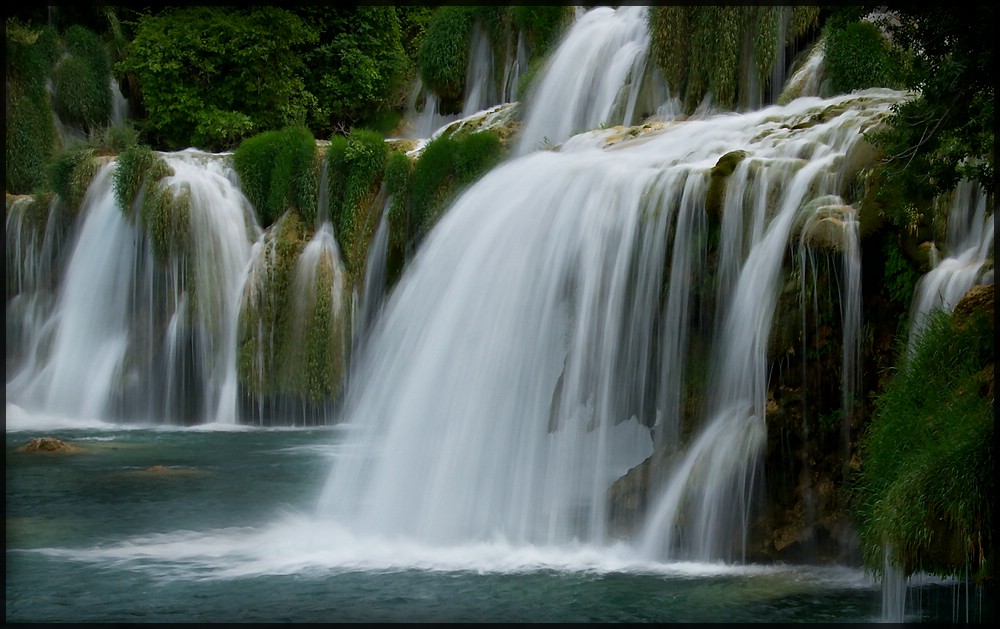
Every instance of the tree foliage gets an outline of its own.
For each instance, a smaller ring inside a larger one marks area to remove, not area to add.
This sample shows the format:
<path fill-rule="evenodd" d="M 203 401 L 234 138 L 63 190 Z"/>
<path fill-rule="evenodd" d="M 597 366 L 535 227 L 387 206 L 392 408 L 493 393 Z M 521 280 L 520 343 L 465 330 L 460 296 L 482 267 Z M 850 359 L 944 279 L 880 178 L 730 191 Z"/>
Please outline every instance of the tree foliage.
<path fill-rule="evenodd" d="M 377 113 L 400 105 L 404 94 L 405 81 L 408 77 L 408 62 L 403 45 L 403 34 L 397 6 L 367 6 L 304 5 L 290 8 L 317 31 L 317 43 L 302 50 L 304 87 L 316 98 L 316 107 L 310 119 L 310 125 L 316 137 L 328 137 L 335 131 L 346 131 L 357 125 L 371 122 Z"/>
<path fill-rule="evenodd" d="M 306 90 L 302 76 L 303 59 L 298 47 L 314 43 L 317 35 L 297 15 L 277 7 L 263 6 L 248 8 L 194 6 L 168 9 L 161 13 L 142 16 L 127 57 L 116 66 L 118 72 L 135 74 L 141 87 L 142 100 L 146 113 L 145 132 L 152 145 L 175 149 L 194 146 L 208 150 L 230 150 L 255 132 L 305 124 L 309 111 L 315 106 L 314 99 Z"/>
<path fill-rule="evenodd" d="M 870 134 L 869 139 L 884 153 L 882 198 L 903 200 L 888 217 L 898 225 L 904 225 L 910 208 L 951 190 L 963 178 L 979 182 L 984 190 L 994 190 L 994 117 L 995 79 L 993 63 L 994 14 L 993 5 L 954 6 L 920 5 L 891 6 L 882 22 L 898 51 L 908 62 L 904 74 L 905 86 L 915 92 L 916 97 L 896 106 L 887 130 Z"/>

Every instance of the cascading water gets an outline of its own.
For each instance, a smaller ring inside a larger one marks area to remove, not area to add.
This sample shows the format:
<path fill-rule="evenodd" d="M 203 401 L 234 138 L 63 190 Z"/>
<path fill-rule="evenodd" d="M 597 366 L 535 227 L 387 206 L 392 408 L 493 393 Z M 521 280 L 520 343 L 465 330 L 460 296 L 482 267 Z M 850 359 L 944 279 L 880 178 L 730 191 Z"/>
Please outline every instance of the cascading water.
<path fill-rule="evenodd" d="M 994 215 L 988 210 L 986 194 L 974 183 L 964 179 L 944 203 L 948 205 L 948 221 L 943 248 L 944 258 L 933 250 L 932 269 L 921 278 L 917 286 L 911 307 L 909 337 L 911 342 L 923 330 L 928 313 L 936 309 L 951 311 L 970 287 L 977 283 L 992 283 L 992 269 L 984 278 L 982 272 L 984 265 L 990 256 L 994 245 Z"/>
<path fill-rule="evenodd" d="M 637 548 L 647 557 L 732 559 L 734 531 L 745 531 L 747 510 L 765 430 L 766 345 L 785 256 L 811 199 L 839 193 L 863 129 L 880 120 L 903 95 L 886 89 L 827 99 L 810 98 L 752 113 L 674 123 L 635 141 L 615 143 L 613 130 L 576 136 L 558 152 L 538 151 L 497 167 L 459 198 L 426 240 L 385 305 L 354 371 L 343 414 L 357 440 L 350 455 L 335 465 L 320 499 L 320 513 L 364 534 L 399 535 L 429 542 L 458 543 L 496 538 L 522 543 L 607 542 L 608 487 L 654 451 L 654 432 L 677 436 L 684 414 L 698 414 L 683 403 L 682 378 L 675 379 L 674 408 L 662 417 L 650 373 L 668 382 L 692 357 L 687 343 L 669 346 L 670 339 L 683 338 L 694 321 L 710 319 L 693 286 L 708 239 L 707 199 L 714 165 L 728 152 L 744 150 L 724 212 L 756 217 L 759 229 L 718 246 L 733 252 L 733 277 L 717 286 L 725 304 L 717 329 L 698 332 L 703 342 L 711 342 L 709 402 L 689 444 L 675 443 L 683 455 L 665 477 Z M 664 353 L 649 351 L 649 339 L 659 336 Z"/>
<path fill-rule="evenodd" d="M 64 269 L 54 269 L 58 292 L 50 310 L 44 313 L 45 323 L 31 329 L 33 337 L 24 344 L 39 352 L 12 370 L 8 353 L 7 401 L 31 411 L 85 418 L 119 418 L 133 421 L 236 422 L 236 327 L 240 291 L 258 226 L 230 168 L 221 157 L 191 151 L 162 155 L 173 172 L 160 183 L 187 207 L 187 253 L 157 260 L 142 222 L 128 219 L 115 198 L 113 180 L 117 162 L 112 161 L 103 166 L 88 189 L 80 211 L 79 228 Z M 50 291 L 48 284 L 30 290 Z"/>
<path fill-rule="evenodd" d="M 657 93 L 644 102 L 639 99 L 644 94 L 651 95 L 654 71 L 647 64 L 649 34 L 646 22 L 647 6 L 626 6 L 619 9 L 600 7 L 589 10 L 578 17 L 540 73 L 537 87 L 530 98 L 519 140 L 518 153 L 523 155 L 548 145 L 558 145 L 577 133 L 610 124 L 634 124 L 655 111 L 658 106 L 667 100 L 665 93 Z"/>

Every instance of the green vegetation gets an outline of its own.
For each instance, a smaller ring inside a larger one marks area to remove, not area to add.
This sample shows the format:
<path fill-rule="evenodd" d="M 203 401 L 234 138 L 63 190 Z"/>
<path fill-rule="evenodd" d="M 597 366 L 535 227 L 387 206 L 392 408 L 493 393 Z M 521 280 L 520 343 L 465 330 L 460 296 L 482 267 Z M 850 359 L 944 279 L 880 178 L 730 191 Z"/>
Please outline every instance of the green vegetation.
<path fill-rule="evenodd" d="M 266 251 L 259 257 L 246 286 L 241 307 L 237 366 L 241 387 L 252 396 L 289 396 L 316 402 L 331 398 L 339 391 L 347 359 L 349 322 L 345 296 L 350 294 L 350 285 L 341 274 L 338 294 L 337 275 L 342 273 L 332 255 L 323 255 L 317 263 L 313 286 L 296 286 L 296 266 L 309 241 L 311 229 L 294 210 L 281 215 L 268 234 L 264 244 Z"/>
<path fill-rule="evenodd" d="M 51 29 L 33 29 L 14 18 L 7 18 L 5 36 L 5 70 L 7 90 L 6 124 L 5 183 L 7 193 L 28 194 L 44 185 L 46 169 L 58 149 L 58 140 L 52 106 L 46 86 L 49 70 L 56 54 L 55 35 Z"/>
<path fill-rule="evenodd" d="M 439 218 L 446 207 L 459 192 L 500 161 L 503 156 L 503 146 L 498 135 L 492 131 L 479 131 L 472 133 L 453 136 L 441 135 L 427 144 L 414 167 L 410 184 L 411 196 L 411 237 L 418 241 L 422 239 Z"/>
<path fill-rule="evenodd" d="M 109 53 L 96 33 L 85 27 L 76 25 L 68 27 L 63 36 L 66 53 L 56 64 L 52 72 L 55 111 L 64 123 L 78 127 L 88 133 L 98 130 L 109 124 L 112 110 L 112 96 L 110 87 L 111 63 Z"/>
<path fill-rule="evenodd" d="M 368 246 L 375 230 L 381 208 L 373 208 L 373 202 L 380 187 L 388 153 L 388 149 L 382 136 L 375 132 L 357 128 L 346 137 L 336 136 L 331 139 L 327 152 L 327 165 L 330 219 L 348 271 L 351 275 L 358 273 L 363 269 Z"/>
<path fill-rule="evenodd" d="M 938 311 L 934 314 L 877 402 L 876 410 L 860 447 L 861 465 L 852 493 L 866 566 L 872 571 L 880 571 L 885 550 L 890 549 L 889 560 L 907 575 L 920 571 L 945 576 L 964 576 L 967 571 L 978 579 L 991 578 L 992 534 L 992 507 L 995 495 L 993 446 L 994 428 L 993 388 L 994 336 L 992 313 L 976 312 L 966 318 Z"/>
<path fill-rule="evenodd" d="M 706 96 L 710 94 L 715 107 L 730 108 L 752 102 L 757 98 L 747 76 L 741 76 L 741 69 L 752 64 L 758 89 L 766 89 L 770 84 L 778 45 L 791 46 L 819 25 L 820 6 L 777 7 L 767 6 L 662 6 L 650 7 L 648 15 L 651 54 L 673 93 L 681 97 L 686 112 L 693 112 Z M 778 22 L 783 19 L 789 20 L 784 43 L 779 41 Z"/>
<path fill-rule="evenodd" d="M 425 87 L 434 91 L 441 98 L 440 109 L 442 113 L 457 113 L 461 111 L 473 29 L 477 26 L 483 29 L 489 37 L 493 51 L 495 68 L 501 68 L 506 62 L 505 37 L 518 31 L 523 33 L 529 49 L 529 65 L 537 66 L 555 43 L 572 16 L 573 5 L 531 6 L 506 7 L 502 6 L 470 6 L 446 5 L 439 8 L 432 14 L 417 54 L 417 69 Z M 502 81 L 502 72 L 495 72 L 495 81 Z"/>
<path fill-rule="evenodd" d="M 61 198 L 71 212 L 79 210 L 87 190 L 99 169 L 99 165 L 96 159 L 96 152 L 91 146 L 81 143 L 73 146 L 58 155 L 49 167 L 48 176 L 48 187 Z"/>
<path fill-rule="evenodd" d="M 316 43 L 301 50 L 304 87 L 315 99 L 316 105 L 309 115 L 309 125 L 316 137 L 326 137 L 335 131 L 345 132 L 355 126 L 374 124 L 403 101 L 408 75 L 408 61 L 404 49 L 398 7 L 377 5 L 340 7 L 317 4 L 291 7 L 291 11 L 300 16 L 304 24 L 316 29 Z"/>
<path fill-rule="evenodd" d="M 464 90 L 464 84 L 472 32 L 476 8 L 467 6 L 451 5 L 439 8 L 432 16 L 419 50 L 417 59 L 420 75 L 426 87 L 434 91 L 442 100 L 442 111 L 460 110 L 460 103 Z"/>
<path fill-rule="evenodd" d="M 309 130 L 301 125 L 262 133 L 244 140 L 233 153 L 233 165 L 240 177 L 244 192 L 258 212 L 258 219 L 264 228 L 270 225 L 289 208 L 294 207 L 309 224 L 315 223 L 317 211 L 318 164 L 316 142 Z"/>
<path fill-rule="evenodd" d="M 141 17 L 128 56 L 116 65 L 116 72 L 137 76 L 146 115 L 142 132 L 150 144 L 173 150 L 194 146 L 212 151 L 229 150 L 254 133 L 307 123 L 307 113 L 314 105 L 314 97 L 306 91 L 302 75 L 303 59 L 297 47 L 314 44 L 317 36 L 298 16 L 276 7 L 263 6 L 247 8 L 193 6 L 181 8 L 169 8 L 160 13 Z"/>
<path fill-rule="evenodd" d="M 164 178 L 173 175 L 173 171 L 161 156 L 145 145 L 135 145 L 124 150 L 118 157 L 113 181 L 115 197 L 124 215 L 130 219 L 138 219 L 148 235 L 154 254 L 158 260 L 165 261 L 171 252 L 183 254 L 187 249 L 190 203 L 190 196 L 185 193 L 178 198 L 160 182 Z"/>
<path fill-rule="evenodd" d="M 899 56 L 891 54 L 888 42 L 877 25 L 869 21 L 853 21 L 845 23 L 841 20 L 831 20 L 823 28 L 823 49 L 827 75 L 834 93 L 846 93 L 871 87 L 884 87 L 901 88 L 902 72 Z"/>
<path fill-rule="evenodd" d="M 898 227 L 909 227 L 915 215 L 925 217 L 928 226 L 932 213 L 928 211 L 934 198 L 953 189 L 961 178 L 979 182 L 983 190 L 994 190 L 994 131 L 995 77 L 992 63 L 994 10 L 992 5 L 894 7 L 889 17 L 881 21 L 895 45 L 895 54 L 904 60 L 904 87 L 917 91 L 917 97 L 896 106 L 886 129 L 868 134 L 868 139 L 883 152 L 884 159 L 878 196 L 890 221 Z"/>

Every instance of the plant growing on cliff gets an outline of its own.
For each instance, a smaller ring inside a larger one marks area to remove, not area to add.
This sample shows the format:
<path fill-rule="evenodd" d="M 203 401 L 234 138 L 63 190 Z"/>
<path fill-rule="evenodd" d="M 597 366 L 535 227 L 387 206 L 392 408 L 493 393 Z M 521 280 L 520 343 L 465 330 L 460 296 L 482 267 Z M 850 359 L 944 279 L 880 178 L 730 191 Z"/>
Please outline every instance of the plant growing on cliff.
<path fill-rule="evenodd" d="M 75 25 L 67 29 L 63 37 L 66 53 L 55 65 L 52 75 L 55 110 L 63 122 L 80 128 L 89 134 L 110 123 L 112 109 L 112 96 L 110 87 L 111 65 L 110 55 L 97 34 L 83 26 Z"/>
<path fill-rule="evenodd" d="M 866 569 L 877 573 L 882 569 L 884 553 L 891 552 L 887 559 L 908 575 L 920 571 L 946 576 L 964 576 L 967 570 L 978 579 L 991 578 L 992 534 L 992 506 L 995 494 L 993 448 L 994 416 L 992 387 L 994 331 L 990 313 L 974 312 L 964 317 L 939 311 L 929 316 L 927 327 L 916 337 L 913 348 L 876 402 L 875 414 L 865 433 L 859 448 L 862 464 L 851 491 L 851 504 L 856 514 Z"/>
<path fill-rule="evenodd" d="M 264 228 L 271 225 L 288 209 L 294 207 L 309 224 L 315 222 L 317 211 L 317 197 L 318 165 L 316 143 L 310 131 L 302 126 L 293 126 L 278 130 L 265 132 L 244 140 L 233 153 L 233 165 L 240 177 L 244 192 L 257 211 L 259 221 Z"/>
<path fill-rule="evenodd" d="M 363 268 L 367 247 L 374 230 L 371 204 L 381 184 L 388 152 L 384 138 L 378 133 L 363 129 L 355 129 L 347 137 L 337 136 L 332 137 L 327 152 L 327 165 L 330 212 L 337 241 L 343 254 L 348 273 L 357 273 Z"/>
<path fill-rule="evenodd" d="M 412 237 L 419 242 L 437 221 L 447 205 L 459 192 L 499 162 L 503 156 L 503 146 L 497 134 L 492 131 L 480 131 L 456 136 L 439 136 L 427 144 L 414 167 L 410 186 L 411 194 L 411 219 Z"/>
<path fill-rule="evenodd" d="M 5 182 L 7 193 L 28 194 L 46 183 L 46 168 L 58 148 L 58 139 L 49 95 L 45 85 L 56 54 L 56 38 L 53 29 L 34 29 L 14 18 L 7 18 L 5 34 L 6 125 Z"/>

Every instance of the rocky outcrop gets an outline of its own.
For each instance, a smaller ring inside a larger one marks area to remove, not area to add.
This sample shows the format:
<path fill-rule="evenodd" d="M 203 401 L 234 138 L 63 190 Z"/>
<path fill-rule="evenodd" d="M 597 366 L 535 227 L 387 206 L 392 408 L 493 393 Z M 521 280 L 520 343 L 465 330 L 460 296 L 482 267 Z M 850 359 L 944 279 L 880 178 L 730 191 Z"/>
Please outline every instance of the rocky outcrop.
<path fill-rule="evenodd" d="M 31 439 L 32 440 L 17 450 L 21 452 L 63 453 L 65 454 L 82 452 L 82 449 L 73 445 L 51 437 L 39 437 Z"/>

